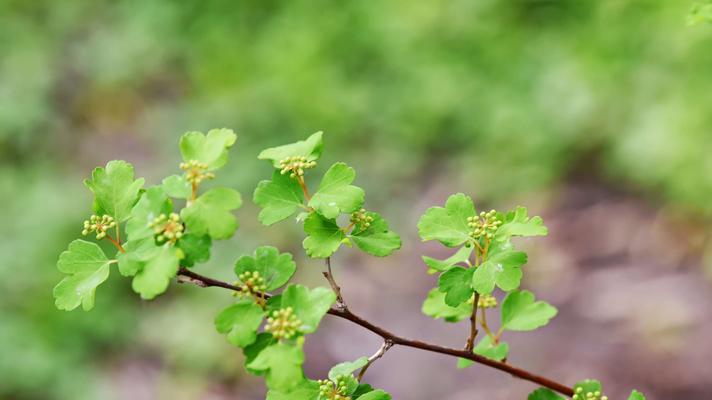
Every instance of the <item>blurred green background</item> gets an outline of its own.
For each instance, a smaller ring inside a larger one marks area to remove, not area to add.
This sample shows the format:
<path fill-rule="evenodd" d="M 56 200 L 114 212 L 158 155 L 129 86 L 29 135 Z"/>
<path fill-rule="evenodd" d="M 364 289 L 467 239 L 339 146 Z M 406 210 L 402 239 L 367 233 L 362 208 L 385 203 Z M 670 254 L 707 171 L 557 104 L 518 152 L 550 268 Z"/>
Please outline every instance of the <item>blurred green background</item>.
<path fill-rule="evenodd" d="M 212 318 L 231 298 L 217 291 L 175 286 L 157 301 L 144 303 L 131 293 L 129 282 L 115 276 L 99 290 L 94 311 L 65 313 L 54 309 L 51 289 L 61 277 L 54 267 L 58 255 L 78 233 L 92 201 L 81 179 L 110 159 L 127 159 L 151 184 L 178 170 L 177 138 L 185 131 L 230 126 L 240 135 L 230 163 L 218 180 L 241 191 L 247 203 L 237 213 L 243 227 L 234 238 L 216 247 L 210 263 L 198 270 L 229 280 L 234 259 L 262 243 L 294 252 L 304 268 L 301 280 L 320 285 L 318 263 L 304 259 L 299 228 L 288 223 L 269 229 L 259 226 L 250 194 L 258 181 L 269 176 L 269 165 L 255 159 L 259 149 L 303 138 L 324 129 L 326 149 L 322 167 L 341 159 L 358 170 L 357 184 L 366 188 L 369 207 L 382 212 L 406 241 L 399 255 L 383 261 L 348 252 L 336 259 L 343 286 L 360 313 L 389 324 L 395 331 L 459 346 L 463 330 L 419 316 L 420 303 L 433 283 L 418 256 L 443 250 L 419 243 L 415 226 L 420 213 L 458 190 L 472 195 L 480 205 L 504 208 L 519 203 L 544 216 L 553 234 L 544 240 L 528 243 L 532 271 L 525 285 L 562 309 L 559 319 L 532 339 L 513 340 L 514 363 L 568 382 L 593 376 L 607 381 L 613 399 L 634 386 L 661 398 L 712 398 L 710 274 L 712 194 L 712 24 L 686 25 L 692 1 L 554 0 L 404 1 L 94 1 L 0 0 L 0 251 L 0 399 L 263 399 L 262 382 L 241 372 L 241 355 L 213 330 Z M 438 356 L 396 350 L 371 370 L 372 380 L 401 399 L 522 398 L 531 385 L 476 367 L 460 372 Z M 377 339 L 328 320 L 323 331 L 309 341 L 307 371 L 312 375 L 324 374 L 332 363 L 374 352 Z"/>

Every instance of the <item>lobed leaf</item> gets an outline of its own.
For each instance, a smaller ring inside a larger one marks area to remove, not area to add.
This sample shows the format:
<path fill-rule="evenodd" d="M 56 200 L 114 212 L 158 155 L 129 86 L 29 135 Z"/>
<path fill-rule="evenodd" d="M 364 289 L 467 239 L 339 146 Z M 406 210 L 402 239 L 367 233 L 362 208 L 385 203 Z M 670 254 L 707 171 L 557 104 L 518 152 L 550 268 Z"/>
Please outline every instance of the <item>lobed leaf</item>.
<path fill-rule="evenodd" d="M 495 285 L 505 291 L 510 291 L 519 287 L 522 275 L 521 266 L 525 264 L 527 260 L 526 253 L 514 251 L 512 247 L 508 242 L 500 243 L 495 243 L 490 248 L 490 254 L 487 260 L 477 267 L 472 277 L 472 285 L 473 289 L 481 294 L 490 294 L 493 290 Z"/>
<path fill-rule="evenodd" d="M 319 131 L 309 136 L 306 140 L 300 141 L 294 143 L 266 149 L 261 152 L 258 156 L 258 160 L 270 160 L 275 168 L 280 168 L 280 161 L 288 157 L 299 156 L 303 156 L 307 158 L 307 161 L 313 161 L 320 158 L 323 148 L 322 136 L 323 132 Z"/>
<path fill-rule="evenodd" d="M 96 288 L 102 283 L 107 280 L 110 272 L 110 262 L 97 244 L 78 239 L 70 243 L 68 249 L 61 254 L 57 263 L 58 270 L 69 275 L 57 284 L 53 291 L 56 307 L 61 310 L 71 311 L 81 305 L 86 312 L 93 308 Z"/>
<path fill-rule="evenodd" d="M 234 145 L 237 137 L 231 129 L 221 128 L 223 129 L 212 129 L 205 135 L 200 132 L 187 132 L 181 137 L 179 145 L 183 160 L 187 162 L 193 160 L 195 160 L 208 165 L 208 170 L 215 170 L 223 166 L 227 161 L 227 157 L 228 149 Z"/>
<path fill-rule="evenodd" d="M 277 248 L 270 246 L 261 246 L 256 249 L 253 256 L 243 256 L 237 260 L 235 267 L 235 275 L 239 275 L 245 272 L 258 272 L 265 281 L 267 287 L 266 291 L 272 291 L 286 284 L 289 280 L 296 270 L 296 264 L 293 259 L 291 254 L 287 253 L 280 254 Z"/>
<path fill-rule="evenodd" d="M 334 220 L 328 219 L 315 212 L 311 212 L 306 218 L 304 224 L 304 230 L 307 235 L 303 242 L 303 246 L 309 256 L 313 258 L 326 258 L 331 256 L 340 246 L 342 242 L 346 237 L 345 233 L 339 227 Z"/>
<path fill-rule="evenodd" d="M 173 209 L 172 203 L 161 186 L 155 186 L 148 189 L 144 192 L 139 200 L 131 210 L 130 217 L 126 225 L 126 231 L 129 241 L 133 241 L 155 236 L 154 232 L 150 225 L 156 217 L 162 214 L 170 214 Z"/>
<path fill-rule="evenodd" d="M 304 380 L 304 375 L 302 369 L 302 365 L 304 361 L 304 355 L 301 346 L 295 346 L 279 342 L 266 347 L 261 351 L 246 365 L 249 369 L 262 372 L 266 375 L 266 381 L 267 385 L 270 390 L 287 391 L 297 388 Z"/>
<path fill-rule="evenodd" d="M 500 241 L 505 241 L 514 236 L 544 236 L 548 234 L 547 228 L 543 225 L 543 221 L 541 217 L 537 216 L 529 218 L 527 208 L 519 206 L 514 211 L 510 211 L 504 218 L 504 222 L 497 230 L 494 238 Z"/>
<path fill-rule="evenodd" d="M 444 300 L 446 304 L 452 307 L 457 307 L 471 298 L 474 293 L 472 286 L 472 277 L 475 270 L 471 268 L 467 269 L 460 267 L 454 267 L 449 270 L 441 274 L 438 281 L 438 287 L 441 292 L 446 293 Z"/>
<path fill-rule="evenodd" d="M 118 224 L 124 221 L 129 217 L 132 208 L 139 198 L 139 194 L 144 182 L 143 178 L 134 180 L 134 169 L 132 165 L 124 161 L 116 160 L 108 162 L 105 168 L 99 167 L 95 168 L 92 174 L 92 178 L 84 181 L 85 186 L 93 192 L 95 197 L 94 202 L 94 209 L 97 214 L 102 215 L 106 214 L 112 216 Z"/>
<path fill-rule="evenodd" d="M 355 371 L 365 366 L 368 362 L 368 357 L 362 357 L 352 362 L 344 362 L 336 365 L 329 370 L 328 376 L 331 381 L 336 382 L 338 376 L 343 375 L 351 375 Z"/>
<path fill-rule="evenodd" d="M 433 240 L 437 240 L 444 245 L 450 247 L 455 247 L 463 244 L 470 240 L 469 234 L 470 230 L 467 224 L 467 218 L 475 215 L 476 211 L 471 198 L 461 193 L 450 196 L 447 200 L 444 207 L 430 207 L 420 219 L 418 223 L 419 235 L 423 241 Z"/>
<path fill-rule="evenodd" d="M 241 197 L 239 193 L 232 189 L 221 187 L 217 187 L 209 190 L 197 198 L 195 202 L 181 211 L 181 216 L 190 231 L 198 235 L 203 235 L 208 234 L 214 239 L 228 239 L 233 235 L 238 226 L 237 220 L 231 211 L 240 207 L 242 203 Z"/>
<path fill-rule="evenodd" d="M 352 232 L 349 237 L 361 250 L 372 255 L 380 257 L 388 256 L 401 247 L 401 240 L 398 234 L 389 230 L 387 222 L 377 213 L 368 211 L 367 215 L 373 218 L 368 228 L 364 229 L 357 229 Z"/>
<path fill-rule="evenodd" d="M 443 272 L 448 270 L 458 264 L 469 264 L 469 259 L 474 248 L 473 246 L 462 246 L 457 252 L 448 258 L 443 260 L 440 260 L 423 255 L 422 259 L 429 268 L 427 273 L 432 274 L 438 272 L 438 271 Z"/>
<path fill-rule="evenodd" d="M 186 199 L 191 196 L 192 191 L 192 187 L 190 183 L 186 180 L 185 176 L 177 175 L 172 175 L 162 180 L 161 186 L 166 194 L 174 198 Z"/>
<path fill-rule="evenodd" d="M 254 192 L 253 201 L 262 208 L 258 216 L 258 220 L 264 225 L 268 226 L 288 218 L 301 208 L 304 208 L 304 194 L 298 182 L 287 175 L 282 175 L 279 171 L 275 171 L 272 176 L 272 180 L 265 180 L 260 182 Z"/>
<path fill-rule="evenodd" d="M 198 235 L 191 233 L 189 233 L 184 235 L 177 241 L 176 246 L 182 252 L 178 255 L 181 260 L 181 265 L 185 267 L 191 267 L 198 263 L 202 263 L 208 261 L 210 257 L 210 249 L 213 241 L 209 235 Z"/>
<path fill-rule="evenodd" d="M 318 287 L 311 290 L 304 286 L 296 284 L 290 284 L 281 295 L 281 308 L 292 307 L 297 317 L 302 323 L 298 330 L 305 334 L 315 332 L 321 320 L 336 300 L 336 296 L 330 289 L 323 287 Z"/>
<path fill-rule="evenodd" d="M 445 303 L 445 298 L 446 294 L 442 292 L 436 287 L 429 292 L 427 297 L 422 306 L 422 312 L 426 315 L 436 319 L 439 318 L 443 318 L 447 322 L 457 322 L 469 318 L 472 312 L 472 306 L 465 302 L 456 307 L 451 307 Z"/>
<path fill-rule="evenodd" d="M 349 214 L 360 209 L 363 204 L 365 195 L 364 190 L 351 184 L 355 178 L 355 170 L 342 162 L 337 162 L 329 168 L 322 179 L 318 189 L 309 202 L 309 206 L 325 217 L 331 219 L 338 217 L 342 213 Z"/>
<path fill-rule="evenodd" d="M 525 291 L 515 291 L 508 294 L 502 304 L 501 313 L 502 323 L 501 328 L 505 330 L 516 331 L 528 331 L 536 329 L 547 324 L 558 312 L 556 308 L 543 301 L 535 301 L 535 297 L 532 292 L 524 290 Z"/>
<path fill-rule="evenodd" d="M 251 299 L 242 299 L 220 312 L 215 319 L 215 324 L 217 331 L 227 335 L 228 341 L 232 344 L 243 348 L 254 343 L 257 338 L 257 332 L 265 316 L 265 311 Z"/>

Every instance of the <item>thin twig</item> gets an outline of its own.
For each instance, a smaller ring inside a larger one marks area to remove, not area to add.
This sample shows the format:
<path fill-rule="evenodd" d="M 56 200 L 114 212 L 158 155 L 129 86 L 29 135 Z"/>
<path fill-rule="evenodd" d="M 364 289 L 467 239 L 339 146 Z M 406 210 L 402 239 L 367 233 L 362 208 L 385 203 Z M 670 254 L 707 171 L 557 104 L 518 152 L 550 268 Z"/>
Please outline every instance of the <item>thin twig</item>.
<path fill-rule="evenodd" d="M 477 327 L 477 317 L 478 303 L 480 296 L 479 292 L 475 292 L 474 297 L 473 310 L 470 317 L 470 333 L 468 338 L 466 342 L 465 349 L 467 351 L 472 351 L 474 347 L 474 341 L 476 337 L 478 332 Z"/>
<path fill-rule="evenodd" d="M 463 358 L 507 373 L 515 377 L 535 383 L 570 397 L 575 393 L 571 387 L 547 378 L 499 361 L 493 360 L 477 354 L 463 350 L 441 346 L 398 336 L 364 319 L 353 313 L 348 309 L 341 309 L 334 307 L 329 310 L 328 314 L 347 320 L 379 336 L 385 340 L 390 340 L 392 344 L 419 349 L 430 352 Z M 189 282 L 197 284 L 202 287 L 220 287 L 239 292 L 240 288 L 225 282 L 203 276 L 185 268 L 181 268 L 178 275 L 190 278 Z M 270 294 L 265 294 L 266 299 L 270 298 Z M 196 281 L 202 282 L 199 285 Z"/>
<path fill-rule="evenodd" d="M 345 309 L 347 308 L 346 304 L 343 299 L 340 286 L 335 281 L 331 267 L 330 257 L 325 258 L 325 263 L 327 270 L 323 272 L 323 276 L 326 278 L 335 294 L 337 299 L 336 306 L 341 309 Z"/>
<path fill-rule="evenodd" d="M 119 241 L 113 238 L 109 235 L 106 235 L 105 238 L 111 242 L 121 253 L 125 253 L 126 252 L 124 248 L 122 246 Z"/>
<path fill-rule="evenodd" d="M 362 367 L 358 375 L 357 380 L 360 382 L 368 368 L 385 354 L 393 345 L 392 341 L 389 339 L 385 339 L 383 343 L 376 353 L 374 353 L 370 358 L 369 356 L 367 364 Z"/>

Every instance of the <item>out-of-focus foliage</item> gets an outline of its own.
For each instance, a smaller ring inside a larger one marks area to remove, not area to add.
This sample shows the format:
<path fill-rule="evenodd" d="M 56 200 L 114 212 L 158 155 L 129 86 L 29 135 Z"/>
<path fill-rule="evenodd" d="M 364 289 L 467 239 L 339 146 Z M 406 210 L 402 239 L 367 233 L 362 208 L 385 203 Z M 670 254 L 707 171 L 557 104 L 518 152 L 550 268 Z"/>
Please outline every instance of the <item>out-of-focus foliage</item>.
<path fill-rule="evenodd" d="M 87 218 L 89 196 L 76 182 L 94 166 L 130 153 L 147 169 L 172 154 L 174 146 L 159 147 L 162 138 L 214 126 L 228 126 L 240 133 L 245 155 L 231 172 L 249 193 L 263 174 L 253 171 L 259 164 L 253 150 L 299 138 L 323 128 L 333 155 L 359 168 L 359 180 L 373 197 L 383 202 L 396 192 L 411 193 L 414 184 L 468 166 L 455 184 L 490 200 L 553 187 L 582 167 L 620 186 L 631 187 L 696 215 L 712 215 L 712 116 L 708 106 L 712 101 L 712 32 L 710 24 L 685 25 L 692 2 L 657 0 L 639 2 L 556 0 L 418 2 L 399 0 L 378 2 L 288 1 L 84 1 L 72 2 L 7 0 L 0 2 L 0 196 L 3 200 L 0 249 L 3 290 L 0 305 L 0 397 L 75 399 L 99 397 L 89 386 L 100 388 L 107 365 L 99 365 L 102 357 L 110 358 L 113 349 L 140 348 L 133 340 L 158 351 L 181 346 L 185 353 L 160 353 L 182 371 L 230 370 L 218 361 L 224 348 L 209 339 L 187 349 L 191 336 L 213 331 L 204 321 L 192 323 L 179 299 L 166 299 L 158 308 L 136 315 L 137 302 L 125 300 L 131 289 L 110 279 L 96 305 L 104 313 L 57 313 L 48 290 L 60 278 L 54 267 L 57 255 L 81 227 L 71 222 Z M 183 327 L 166 334 L 143 329 L 140 317 Z M 703 18 L 709 5 L 702 3 L 692 15 Z M 209 294 L 202 293 L 190 301 L 213 301 Z M 212 265 L 227 265 L 235 260 L 214 259 Z"/>

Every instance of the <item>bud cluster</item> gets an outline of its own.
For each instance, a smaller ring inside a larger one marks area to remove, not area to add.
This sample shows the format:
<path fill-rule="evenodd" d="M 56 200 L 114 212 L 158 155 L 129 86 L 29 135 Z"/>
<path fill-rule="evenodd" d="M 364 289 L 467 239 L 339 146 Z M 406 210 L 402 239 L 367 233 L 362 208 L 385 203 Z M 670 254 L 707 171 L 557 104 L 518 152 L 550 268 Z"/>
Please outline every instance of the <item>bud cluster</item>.
<path fill-rule="evenodd" d="M 572 398 L 574 400 L 608 400 L 608 397 L 604 395 L 599 391 L 592 392 L 588 392 L 584 393 L 582 386 L 575 389 L 575 393 Z"/>
<path fill-rule="evenodd" d="M 270 333 L 278 340 L 291 338 L 297 334 L 298 330 L 302 323 L 294 313 L 292 307 L 288 307 L 280 310 L 273 311 L 271 315 L 267 320 L 267 324 L 265 326 L 265 331 Z"/>
<path fill-rule="evenodd" d="M 497 299 L 492 295 L 482 295 L 479 297 L 478 304 L 478 308 L 493 308 L 497 307 Z"/>
<path fill-rule="evenodd" d="M 307 157 L 303 156 L 294 156 L 290 157 L 287 157 L 279 161 L 280 167 L 280 173 L 283 175 L 290 173 L 290 177 L 293 178 L 304 175 L 304 170 L 314 168 L 316 165 L 316 161 L 307 161 Z"/>
<path fill-rule="evenodd" d="M 492 210 L 488 212 L 480 212 L 479 216 L 471 217 L 467 218 L 468 226 L 471 228 L 470 235 L 473 239 L 478 239 L 482 237 L 489 239 L 491 239 L 498 228 L 503 223 L 496 218 L 496 210 Z"/>
<path fill-rule="evenodd" d="M 360 210 L 351 214 L 350 222 L 355 225 L 362 230 L 368 229 L 373 221 L 374 220 L 372 216 L 367 215 L 366 211 L 363 207 Z"/>
<path fill-rule="evenodd" d="M 168 215 L 162 213 L 149 224 L 149 227 L 153 229 L 156 236 L 156 240 L 160 243 L 166 242 L 174 243 L 183 236 L 184 227 L 180 220 L 180 216 L 174 212 Z"/>
<path fill-rule="evenodd" d="M 116 222 L 113 217 L 108 215 L 104 215 L 100 217 L 96 215 L 91 215 L 89 220 L 84 220 L 82 234 L 85 236 L 93 232 L 96 232 L 96 239 L 100 240 L 107 236 L 106 230 L 116 227 Z"/>
<path fill-rule="evenodd" d="M 207 172 L 208 166 L 206 163 L 202 163 L 196 160 L 189 160 L 191 161 L 181 163 L 180 168 L 186 172 L 186 180 L 192 184 L 196 185 L 207 179 L 213 179 L 215 176 L 212 172 Z"/>
<path fill-rule="evenodd" d="M 319 393 L 320 399 L 329 400 L 349 400 L 352 398 L 345 394 L 347 388 L 349 375 L 339 375 L 336 379 L 336 383 L 329 380 L 319 380 L 318 382 L 320 386 Z"/>
<path fill-rule="evenodd" d="M 242 273 L 238 276 L 239 280 L 235 285 L 240 287 L 240 291 L 236 294 L 241 297 L 252 297 L 264 293 L 267 289 L 264 278 L 260 274 L 258 271 L 247 271 Z"/>

